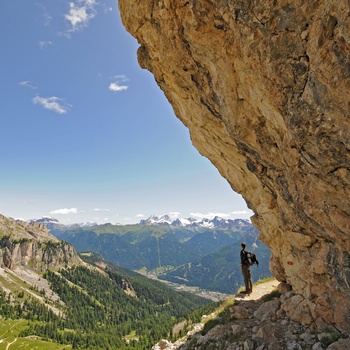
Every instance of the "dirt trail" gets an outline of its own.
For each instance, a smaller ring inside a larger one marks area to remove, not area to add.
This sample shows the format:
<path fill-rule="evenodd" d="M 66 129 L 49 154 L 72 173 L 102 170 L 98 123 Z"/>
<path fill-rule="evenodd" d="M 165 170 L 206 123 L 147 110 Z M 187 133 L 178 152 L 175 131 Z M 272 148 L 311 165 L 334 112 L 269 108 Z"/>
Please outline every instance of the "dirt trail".
<path fill-rule="evenodd" d="M 8 350 L 10 346 L 16 342 L 18 338 L 15 338 L 12 342 L 8 343 L 6 347 L 6 350 Z"/>
<path fill-rule="evenodd" d="M 237 293 L 239 294 L 235 295 L 235 299 L 243 300 L 259 300 L 263 296 L 270 293 L 277 288 L 280 282 L 279 282 L 275 279 L 266 282 L 260 283 L 256 285 L 253 286 L 253 290 L 252 294 L 248 295 Z"/>
<path fill-rule="evenodd" d="M 238 302 L 234 305 L 241 305 L 249 311 L 244 315 L 239 315 L 239 321 L 240 325 L 245 324 L 249 331 L 254 325 L 254 320 L 250 318 L 254 311 L 258 309 L 263 302 L 261 299 L 263 296 L 270 293 L 276 289 L 279 283 L 276 279 L 274 279 L 253 286 L 253 292 L 251 295 L 239 294 L 229 296 L 229 299 L 234 299 Z M 166 350 L 187 349 L 186 343 L 189 338 L 196 335 L 196 333 L 199 338 L 200 333 L 204 326 L 204 322 L 192 325 L 192 329 L 183 338 L 178 340 L 174 343 L 164 339 L 157 344 L 152 347 L 152 350 Z M 229 326 L 229 330 L 232 332 L 231 326 Z M 232 321 L 232 326 L 234 323 Z M 237 317 L 237 313 L 235 316 Z"/>

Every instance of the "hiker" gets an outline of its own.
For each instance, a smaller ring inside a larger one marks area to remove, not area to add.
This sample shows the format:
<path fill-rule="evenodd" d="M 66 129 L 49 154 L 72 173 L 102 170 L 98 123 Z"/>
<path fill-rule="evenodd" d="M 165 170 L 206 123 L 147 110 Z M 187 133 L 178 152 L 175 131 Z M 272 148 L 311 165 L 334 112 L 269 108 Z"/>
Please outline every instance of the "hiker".
<path fill-rule="evenodd" d="M 241 262 L 240 264 L 245 285 L 245 291 L 241 292 L 244 294 L 248 294 L 249 296 L 252 292 L 252 282 L 250 266 L 245 248 L 246 248 L 246 244 L 245 243 L 241 243 L 241 249 L 242 247 L 240 254 Z"/>

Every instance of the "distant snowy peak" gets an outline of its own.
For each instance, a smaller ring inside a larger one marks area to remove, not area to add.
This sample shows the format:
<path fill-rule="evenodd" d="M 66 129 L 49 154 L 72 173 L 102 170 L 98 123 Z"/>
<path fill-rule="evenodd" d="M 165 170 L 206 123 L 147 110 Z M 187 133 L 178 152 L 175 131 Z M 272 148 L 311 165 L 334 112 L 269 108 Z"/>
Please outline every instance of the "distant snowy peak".
<path fill-rule="evenodd" d="M 213 229 L 230 229 L 234 227 L 238 227 L 251 226 L 250 221 L 245 219 L 224 219 L 217 216 L 212 219 L 208 219 L 206 218 L 202 219 L 188 218 L 183 219 L 183 218 L 172 219 L 169 215 L 157 216 L 153 215 L 148 218 L 140 221 L 140 224 L 145 225 L 161 225 L 165 224 L 170 225 L 176 227 L 201 227 Z"/>
<path fill-rule="evenodd" d="M 28 221 L 30 223 L 35 223 L 33 222 L 41 223 L 47 226 L 57 225 L 64 226 L 69 227 L 67 228 L 84 227 L 90 227 L 95 226 L 98 224 L 95 222 L 78 223 L 70 224 L 63 224 L 58 221 L 58 220 L 48 216 L 45 216 L 40 219 L 36 219 Z"/>
<path fill-rule="evenodd" d="M 164 215 L 159 217 L 154 215 L 153 215 L 148 218 L 140 221 L 140 224 L 147 225 L 167 224 L 171 225 L 173 222 L 173 221 L 169 215 Z"/>
<path fill-rule="evenodd" d="M 235 228 L 240 229 L 244 229 L 244 227 L 251 228 L 251 222 L 246 219 L 224 219 L 217 216 L 212 219 L 205 218 L 201 219 L 191 218 L 178 218 L 174 219 L 171 215 L 165 214 L 166 215 L 159 216 L 153 215 L 146 219 L 140 221 L 139 224 L 144 225 L 169 225 L 173 227 L 189 227 L 196 228 L 219 229 L 231 229 Z M 58 220 L 51 217 L 45 216 L 40 219 L 36 219 L 28 221 L 30 223 L 36 222 L 41 223 L 51 229 L 58 226 L 65 227 L 72 229 L 80 227 L 90 227 L 99 225 L 95 222 L 91 222 L 68 224 L 61 224 Z"/>
<path fill-rule="evenodd" d="M 29 223 L 38 222 L 36 223 L 51 224 L 60 224 L 58 220 L 48 216 L 45 216 L 40 219 L 38 219 L 30 220 Z"/>

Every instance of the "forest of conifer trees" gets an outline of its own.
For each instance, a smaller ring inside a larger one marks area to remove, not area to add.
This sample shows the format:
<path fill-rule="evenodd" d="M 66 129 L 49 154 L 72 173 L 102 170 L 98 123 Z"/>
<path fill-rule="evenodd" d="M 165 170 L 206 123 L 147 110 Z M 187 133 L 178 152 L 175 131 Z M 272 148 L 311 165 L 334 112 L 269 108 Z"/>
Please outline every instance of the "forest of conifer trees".
<path fill-rule="evenodd" d="M 190 323 L 198 322 L 204 313 L 210 312 L 216 305 L 206 300 L 190 294 L 176 292 L 155 281 L 148 280 L 141 276 L 130 276 L 136 296 L 127 295 L 121 287 L 124 277 L 109 269 L 107 276 L 90 268 L 79 266 L 68 269 L 64 269 L 56 272 L 48 270 L 44 276 L 49 282 L 53 291 L 59 295 L 64 304 L 61 315 L 57 315 L 36 299 L 21 292 L 10 295 L 0 291 L 0 315 L 5 318 L 14 319 L 28 319 L 28 327 L 20 333 L 21 337 L 33 335 L 62 344 L 71 344 L 74 349 L 115 349 L 142 350 L 149 349 L 162 338 L 172 338 L 172 327 L 180 321 L 186 320 Z"/>

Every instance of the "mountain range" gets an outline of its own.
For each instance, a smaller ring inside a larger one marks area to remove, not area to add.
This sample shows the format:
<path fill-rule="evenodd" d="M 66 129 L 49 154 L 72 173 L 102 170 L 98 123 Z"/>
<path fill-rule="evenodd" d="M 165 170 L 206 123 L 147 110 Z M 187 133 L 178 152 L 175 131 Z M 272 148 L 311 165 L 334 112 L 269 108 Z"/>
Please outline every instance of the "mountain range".
<path fill-rule="evenodd" d="M 260 267 L 253 270 L 253 279 L 257 279 L 271 276 L 269 269 L 269 262 L 270 250 L 258 238 L 258 230 L 247 220 L 238 219 L 234 220 L 218 218 L 197 220 L 192 218 L 172 220 L 168 214 L 160 217 L 152 216 L 145 220 L 141 220 L 139 224 L 129 225 L 112 224 L 92 225 L 83 224 L 66 226 L 61 224 L 56 219 L 46 218 L 36 221 L 46 225 L 53 235 L 71 244 L 80 252 L 86 252 L 91 251 L 100 255 L 107 261 L 122 267 L 140 272 L 149 276 L 156 276 L 162 280 L 186 285 L 223 293 L 231 293 L 238 289 L 243 282 L 239 266 L 239 260 L 240 242 L 245 241 L 250 250 L 254 250 L 260 261 Z"/>
<path fill-rule="evenodd" d="M 250 230 L 251 226 L 250 221 L 246 219 L 224 219 L 216 216 L 212 219 L 205 218 L 201 219 L 189 217 L 190 218 L 179 218 L 173 219 L 170 215 L 166 214 L 161 216 L 151 215 L 149 218 L 140 220 L 139 225 L 162 225 L 166 224 L 170 226 L 177 227 L 190 227 L 194 228 L 198 227 L 207 228 L 217 228 L 228 229 L 236 227 L 239 225 L 248 227 Z M 62 224 L 57 219 L 47 216 L 41 217 L 43 218 L 29 220 L 28 223 L 43 223 L 46 227 L 51 228 L 55 228 L 56 226 L 62 228 L 68 228 L 87 227 L 100 226 L 94 222 L 77 223 L 69 224 Z M 112 225 L 110 222 L 105 224 L 99 224 L 102 225 Z M 117 226 L 123 226 L 120 224 L 114 224 Z"/>

